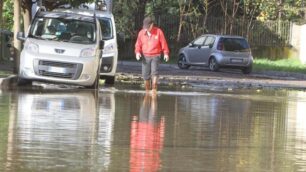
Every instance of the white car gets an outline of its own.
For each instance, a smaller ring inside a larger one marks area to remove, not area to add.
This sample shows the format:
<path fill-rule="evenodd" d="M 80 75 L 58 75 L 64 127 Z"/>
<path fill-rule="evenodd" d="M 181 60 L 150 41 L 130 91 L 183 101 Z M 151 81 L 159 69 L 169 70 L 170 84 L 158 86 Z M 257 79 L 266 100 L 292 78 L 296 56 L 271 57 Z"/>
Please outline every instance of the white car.
<path fill-rule="evenodd" d="M 100 76 L 99 77 L 101 63 L 102 51 L 104 43 L 99 22 L 92 10 L 70 10 L 65 9 L 48 12 L 38 12 L 33 21 L 25 38 L 23 33 L 18 33 L 18 39 L 24 41 L 24 47 L 21 53 L 18 79 L 19 83 L 24 82 L 40 81 L 78 85 L 90 88 L 98 88 Z"/>

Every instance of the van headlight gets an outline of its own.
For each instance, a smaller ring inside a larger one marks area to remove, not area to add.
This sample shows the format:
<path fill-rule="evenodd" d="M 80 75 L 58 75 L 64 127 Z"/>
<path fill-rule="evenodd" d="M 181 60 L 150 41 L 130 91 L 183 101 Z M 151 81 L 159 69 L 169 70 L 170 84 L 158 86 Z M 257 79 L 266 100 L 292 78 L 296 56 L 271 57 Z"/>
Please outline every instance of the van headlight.
<path fill-rule="evenodd" d="M 90 57 L 95 56 L 95 49 L 93 48 L 85 48 L 87 49 L 83 49 L 81 52 L 80 57 Z"/>
<path fill-rule="evenodd" d="M 103 50 L 103 53 L 108 54 L 108 53 L 112 53 L 114 50 L 114 45 L 112 44 L 105 46 Z"/>
<path fill-rule="evenodd" d="M 36 44 L 31 42 L 27 44 L 26 43 L 25 49 L 30 52 L 34 53 L 38 53 L 39 51 L 39 46 Z"/>

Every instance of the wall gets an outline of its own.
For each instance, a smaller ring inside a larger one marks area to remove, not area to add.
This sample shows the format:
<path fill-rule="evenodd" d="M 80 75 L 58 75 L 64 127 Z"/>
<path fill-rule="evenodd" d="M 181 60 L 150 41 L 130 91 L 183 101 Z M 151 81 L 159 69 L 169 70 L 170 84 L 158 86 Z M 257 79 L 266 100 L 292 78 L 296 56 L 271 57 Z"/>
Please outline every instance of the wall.
<path fill-rule="evenodd" d="M 295 48 L 296 53 L 296 57 L 298 57 L 302 63 L 306 64 L 306 31 L 306 27 L 305 23 L 304 25 L 293 24 L 292 31 L 292 38 L 290 43 L 292 46 L 294 50 Z"/>

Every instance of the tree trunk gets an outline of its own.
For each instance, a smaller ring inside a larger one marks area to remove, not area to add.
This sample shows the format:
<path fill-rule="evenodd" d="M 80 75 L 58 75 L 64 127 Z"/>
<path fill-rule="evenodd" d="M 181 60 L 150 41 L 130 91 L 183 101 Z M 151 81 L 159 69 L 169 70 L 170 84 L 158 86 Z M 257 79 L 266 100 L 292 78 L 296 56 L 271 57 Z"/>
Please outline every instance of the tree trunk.
<path fill-rule="evenodd" d="M 233 25 L 235 24 L 234 21 L 235 23 L 235 18 L 239 8 L 239 0 L 237 3 L 236 0 L 233 0 L 232 9 L 232 13 L 230 23 L 230 34 L 233 34 Z"/>
<path fill-rule="evenodd" d="M 282 10 L 283 2 L 282 0 L 279 0 L 278 5 L 279 6 L 278 9 L 279 7 L 278 12 L 278 27 L 277 25 L 278 29 L 278 36 L 280 39 L 281 35 L 281 26 L 282 20 L 281 22 L 282 18 L 282 14 L 283 8 Z"/>
<path fill-rule="evenodd" d="M 182 5 L 184 4 L 180 5 L 180 11 L 179 9 L 180 13 L 179 26 L 177 36 L 177 40 L 175 41 L 180 42 L 182 29 L 183 25 L 183 19 L 184 15 L 183 17 L 184 13 L 184 5 Z"/>
<path fill-rule="evenodd" d="M 220 4 L 224 14 L 224 28 L 222 32 L 222 34 L 227 34 L 227 30 L 228 20 L 227 22 L 228 18 L 228 4 L 227 0 L 220 0 Z"/>
<path fill-rule="evenodd" d="M 3 29 L 3 14 L 2 16 L 3 10 L 3 4 L 4 4 L 3 0 L 1 0 L 0 3 L 0 28 Z"/>
<path fill-rule="evenodd" d="M 22 9 L 23 9 L 23 13 L 24 29 L 25 34 L 28 30 L 29 24 L 30 26 L 31 18 L 31 14 L 32 2 L 28 0 L 24 0 L 24 3 Z"/>
<path fill-rule="evenodd" d="M 227 34 L 228 19 L 228 11 L 227 13 L 228 8 L 228 4 L 226 1 L 225 5 L 224 16 L 224 30 L 223 34 Z"/>
<path fill-rule="evenodd" d="M 20 1 L 18 0 L 14 0 L 14 28 L 13 26 L 14 34 L 14 53 L 15 67 L 14 72 L 17 73 L 19 72 L 20 54 L 21 48 L 21 43 L 16 37 L 17 34 L 20 30 Z"/>
<path fill-rule="evenodd" d="M 140 29 L 141 27 L 142 29 L 143 19 L 144 19 L 146 6 L 147 0 L 139 0 L 137 4 L 138 4 L 137 7 L 137 9 L 135 17 L 135 26 L 134 30 L 136 30 L 136 31 Z"/>

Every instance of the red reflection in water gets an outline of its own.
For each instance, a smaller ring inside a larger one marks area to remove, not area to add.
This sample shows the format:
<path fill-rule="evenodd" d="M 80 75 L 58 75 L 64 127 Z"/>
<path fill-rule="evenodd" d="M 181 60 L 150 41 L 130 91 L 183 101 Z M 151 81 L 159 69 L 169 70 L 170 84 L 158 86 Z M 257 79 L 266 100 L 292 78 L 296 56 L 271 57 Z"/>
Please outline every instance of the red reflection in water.
<path fill-rule="evenodd" d="M 131 123 L 130 142 L 130 172 L 146 171 L 150 172 L 157 171 L 160 167 L 161 162 L 160 157 L 160 153 L 163 147 L 164 137 L 165 121 L 163 117 L 161 119 L 157 119 L 156 110 L 157 112 L 157 101 L 155 96 L 145 95 L 140 111 L 139 118 L 137 115 L 133 115 L 133 119 Z"/>

